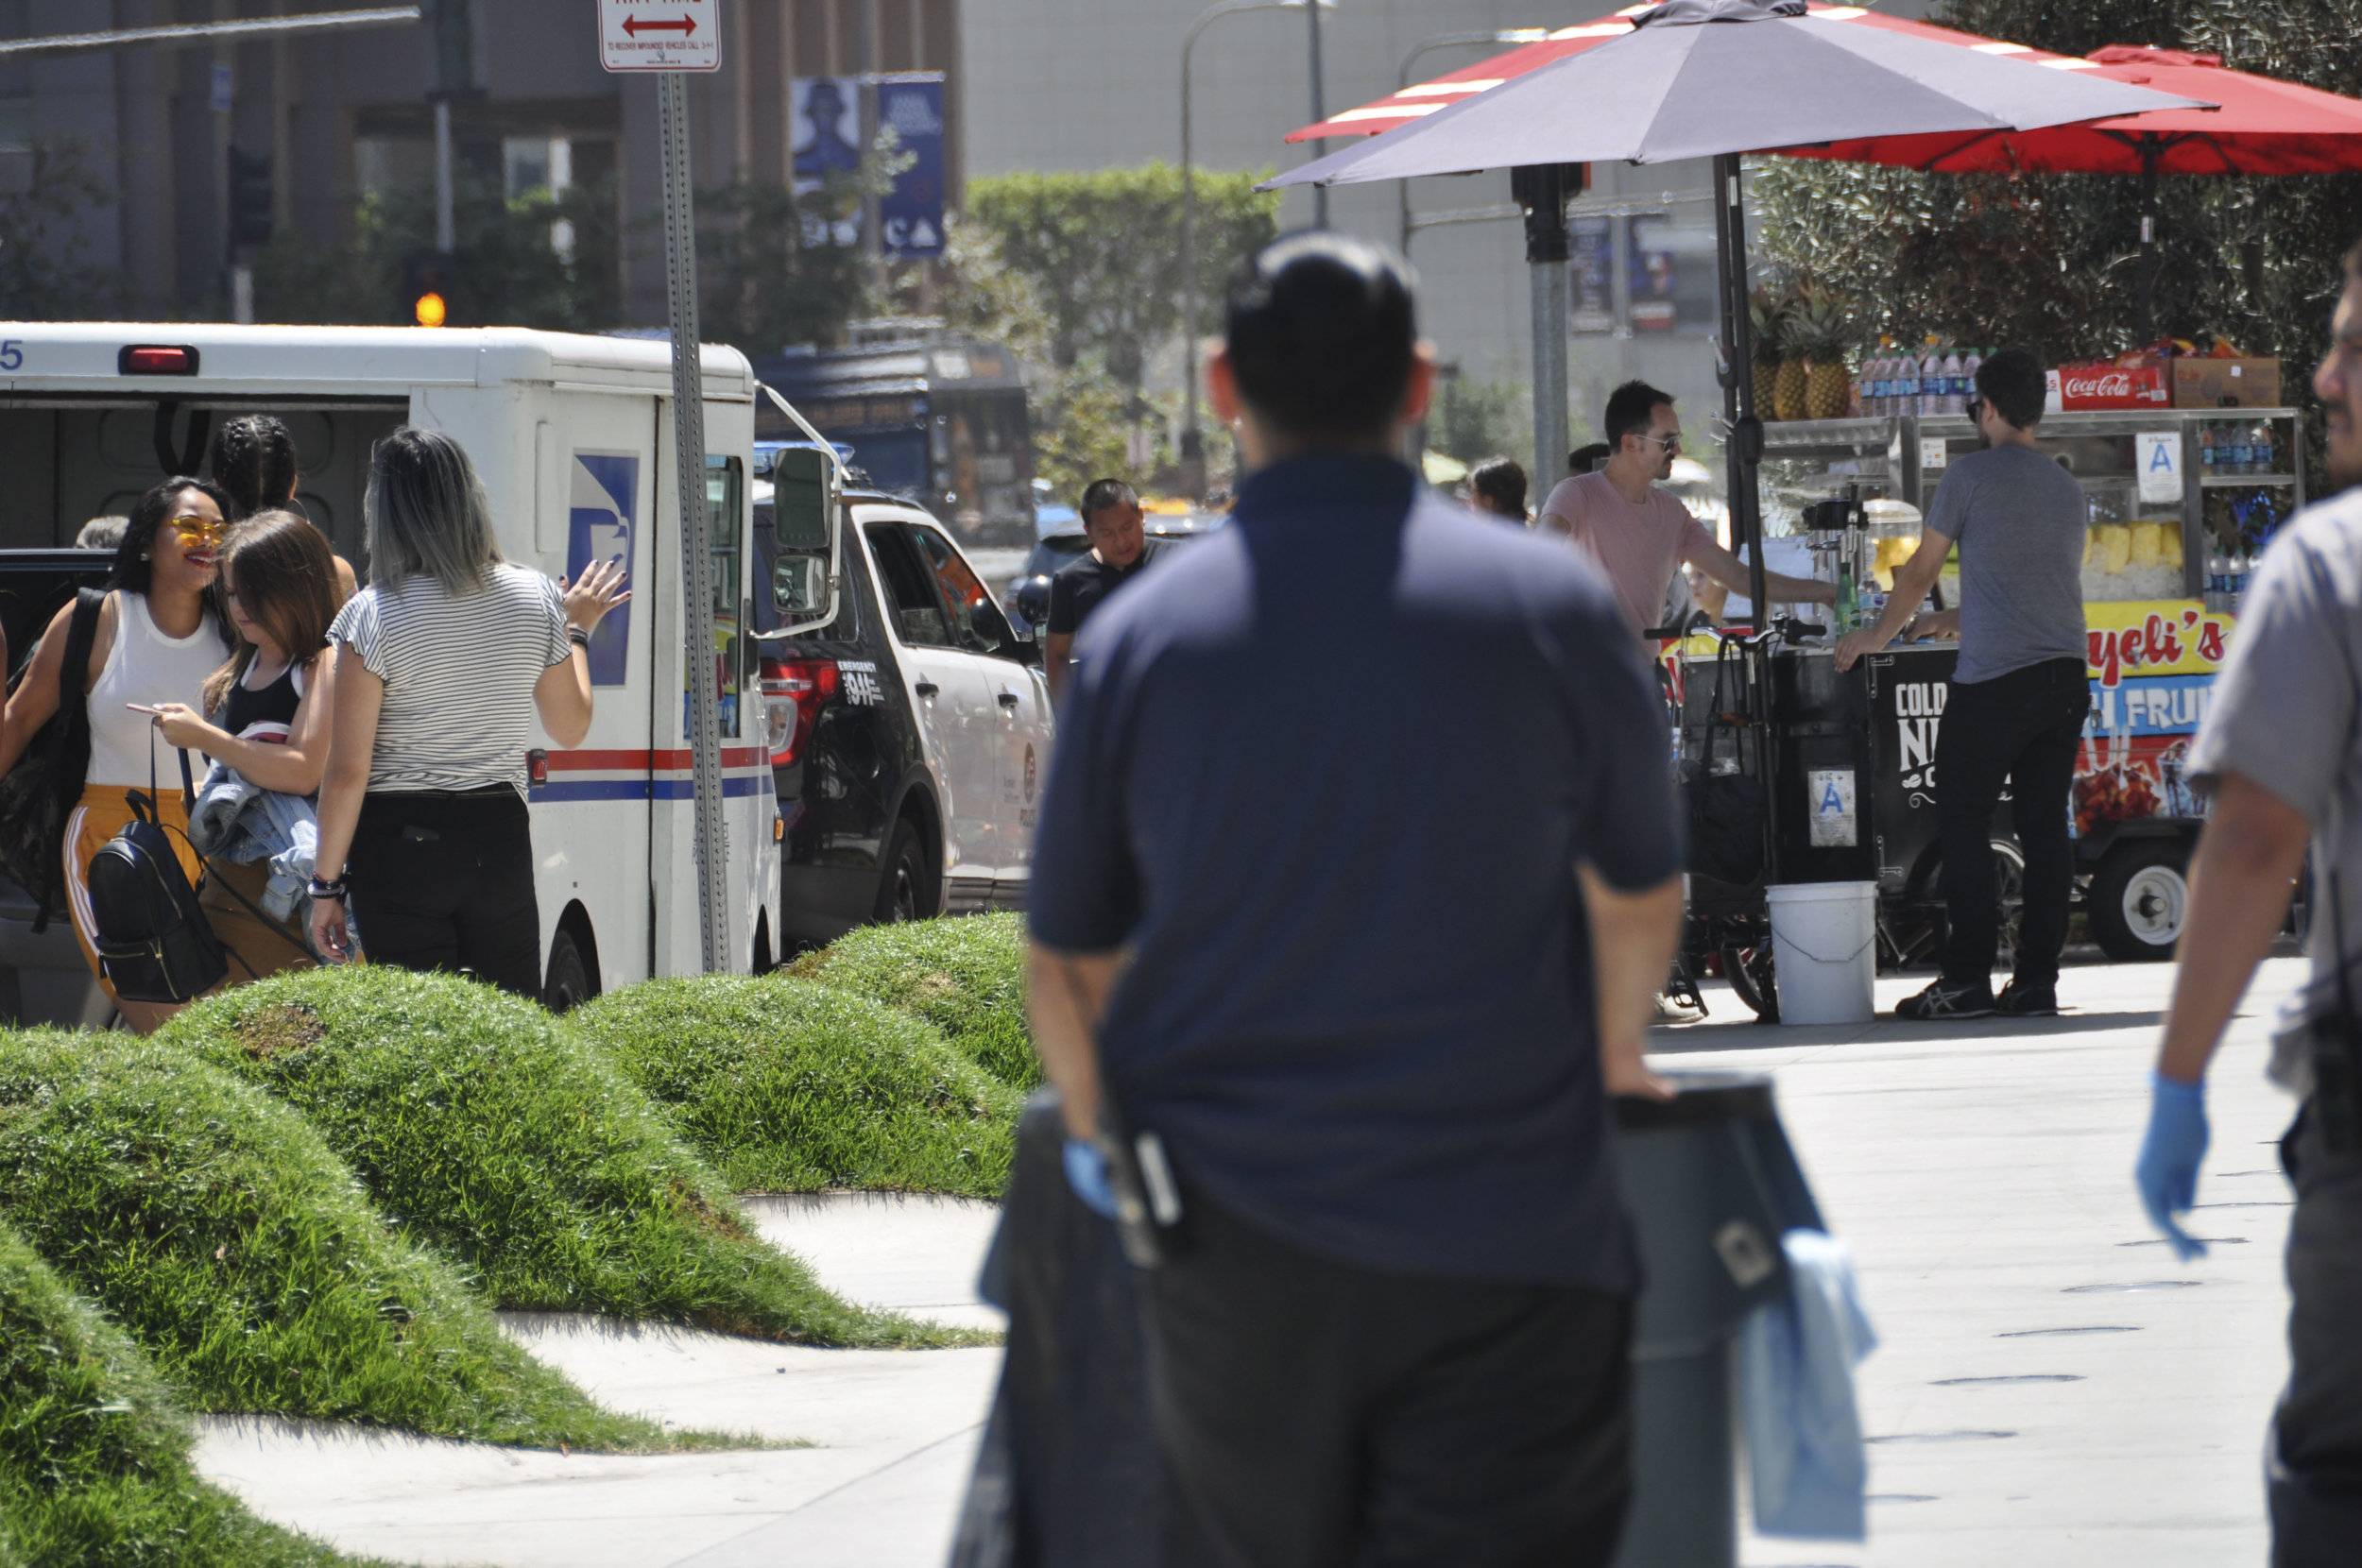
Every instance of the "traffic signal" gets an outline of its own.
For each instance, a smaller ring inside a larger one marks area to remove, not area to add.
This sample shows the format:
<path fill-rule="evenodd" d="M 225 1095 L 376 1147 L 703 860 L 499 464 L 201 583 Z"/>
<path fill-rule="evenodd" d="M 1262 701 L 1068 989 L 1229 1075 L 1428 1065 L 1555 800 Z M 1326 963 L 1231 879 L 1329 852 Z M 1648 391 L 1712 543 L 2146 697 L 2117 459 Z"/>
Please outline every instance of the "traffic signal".
<path fill-rule="evenodd" d="M 230 149 L 229 215 L 231 243 L 236 246 L 260 245 L 269 240 L 273 230 L 271 157 L 265 153 L 251 153 L 233 147 Z"/>
<path fill-rule="evenodd" d="M 403 263 L 403 293 L 402 304 L 405 318 L 419 327 L 442 327 L 449 317 L 455 277 L 455 259 L 447 252 L 422 251 L 407 256 Z"/>

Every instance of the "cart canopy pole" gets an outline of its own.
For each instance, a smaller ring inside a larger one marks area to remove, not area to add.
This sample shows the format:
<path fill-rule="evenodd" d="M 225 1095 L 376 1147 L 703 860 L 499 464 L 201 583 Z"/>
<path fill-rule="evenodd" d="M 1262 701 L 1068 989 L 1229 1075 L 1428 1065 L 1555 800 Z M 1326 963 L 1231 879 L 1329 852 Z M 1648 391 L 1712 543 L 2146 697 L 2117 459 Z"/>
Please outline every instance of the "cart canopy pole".
<path fill-rule="evenodd" d="M 1722 341 L 1727 347 L 1723 405 L 1730 429 L 1726 452 L 1728 500 L 1733 546 L 1748 554 L 1752 616 L 1757 632 L 1771 623 L 1755 471 L 1762 452 L 1762 424 L 1753 405 L 1752 349 L 1746 268 L 1746 231 L 1742 203 L 1741 157 L 1725 153 L 1715 158 L 1717 234 L 1721 278 Z"/>
<path fill-rule="evenodd" d="M 2158 189 L 2158 167 L 2161 151 L 2160 140 L 2153 134 L 2143 134 L 2140 139 L 2142 164 L 2142 201 L 2140 221 L 2139 324 L 2137 345 L 2144 349 L 2155 341 L 2153 327 L 2153 303 L 2155 263 L 2154 244 Z"/>

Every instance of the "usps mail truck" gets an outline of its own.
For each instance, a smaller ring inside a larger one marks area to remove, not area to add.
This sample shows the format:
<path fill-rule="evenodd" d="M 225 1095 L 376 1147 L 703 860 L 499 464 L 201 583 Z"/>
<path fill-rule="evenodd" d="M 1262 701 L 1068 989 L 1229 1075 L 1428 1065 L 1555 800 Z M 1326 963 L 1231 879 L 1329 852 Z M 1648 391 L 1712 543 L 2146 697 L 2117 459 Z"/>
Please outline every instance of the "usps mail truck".
<path fill-rule="evenodd" d="M 751 498 L 756 383 L 745 357 L 727 347 L 704 347 L 705 506 L 711 553 L 713 646 L 703 657 L 685 658 L 682 560 L 668 343 L 507 329 L 444 330 L 83 324 L 0 324 L 0 550 L 57 549 L 91 517 L 121 512 L 165 473 L 200 473 L 210 430 L 240 413 L 272 413 L 293 433 L 300 473 L 296 503 L 368 579 L 362 502 L 373 442 L 404 422 L 442 430 L 464 444 L 488 490 L 505 555 L 557 576 L 609 558 L 625 563 L 633 598 L 601 622 L 589 651 L 596 710 L 590 737 L 574 749 L 539 742 L 528 758 L 547 998 L 559 1007 L 633 980 L 701 969 L 687 682 L 711 680 L 719 692 L 731 969 L 762 971 L 779 949 L 778 815 L 766 721 L 752 632 L 824 622 L 833 612 L 837 469 L 814 457 L 807 483 L 781 486 L 778 503 L 813 513 L 776 520 L 755 581 Z"/>

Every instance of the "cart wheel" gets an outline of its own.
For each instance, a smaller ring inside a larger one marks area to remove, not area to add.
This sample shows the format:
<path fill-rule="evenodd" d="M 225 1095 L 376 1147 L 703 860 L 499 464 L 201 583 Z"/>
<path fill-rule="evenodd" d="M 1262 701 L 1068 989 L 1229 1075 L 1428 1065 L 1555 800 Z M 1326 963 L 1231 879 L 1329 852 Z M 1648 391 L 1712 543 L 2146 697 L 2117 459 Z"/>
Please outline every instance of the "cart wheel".
<path fill-rule="evenodd" d="M 2088 921 L 2094 940 L 2114 961 L 2128 963 L 2170 960 L 2187 914 L 2186 846 L 2174 840 L 2142 839 L 2121 843 L 2110 851 L 2093 878 L 2088 897 Z"/>
<path fill-rule="evenodd" d="M 1756 1016 L 1758 1022 L 1775 1024 L 1780 1020 L 1773 977 L 1773 946 L 1768 935 L 1755 946 L 1730 942 L 1721 948 L 1721 967 L 1738 997 Z"/>
<path fill-rule="evenodd" d="M 2013 840 L 1994 838 L 1990 842 L 1995 865 L 1997 925 L 1997 963 L 2013 965 L 2022 926 L 2024 900 L 2025 864 L 2023 851 Z"/>

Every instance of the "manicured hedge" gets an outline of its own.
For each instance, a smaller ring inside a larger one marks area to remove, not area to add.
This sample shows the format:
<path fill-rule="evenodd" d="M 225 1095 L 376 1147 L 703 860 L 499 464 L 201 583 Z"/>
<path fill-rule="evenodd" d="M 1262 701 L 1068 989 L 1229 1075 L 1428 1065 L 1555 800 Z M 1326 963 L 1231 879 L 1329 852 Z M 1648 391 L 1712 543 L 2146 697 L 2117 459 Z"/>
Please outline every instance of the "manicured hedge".
<path fill-rule="evenodd" d="M 998 1079 L 1026 1091 L 1042 1082 L 1026 1018 L 1024 921 L 1015 914 L 988 914 L 866 927 L 856 929 L 826 948 L 798 959 L 786 973 L 795 978 L 814 980 L 915 1014 L 941 1031 L 950 1042 Z"/>
<path fill-rule="evenodd" d="M 295 1112 L 168 1045 L 40 1031 L 0 1036 L 0 1213 L 73 1287 L 101 1304 L 152 1359 L 161 1374 L 203 1410 L 264 1412 L 386 1424 L 446 1436 L 543 1445 L 644 1447 L 667 1441 L 654 1423 L 609 1414 L 504 1338 L 489 1311 L 448 1265 L 389 1233 L 351 1174 Z"/>
<path fill-rule="evenodd" d="M 743 1219 L 727 1188 L 606 1055 L 536 1004 L 458 978 L 361 966 L 275 977 L 200 1002 L 175 1019 L 158 1037 L 241 1075 L 294 1106 L 350 1166 L 398 1226 L 467 1267 L 500 1305 L 674 1321 L 760 1338 L 829 1344 L 922 1344 L 964 1341 L 971 1336 L 852 1307 L 820 1287 L 806 1265 L 763 1244 Z"/>
<path fill-rule="evenodd" d="M 832 1187 L 943 1192 L 997 1199 L 1006 1182 L 1021 1096 L 950 1047 L 935 1030 L 908 1014 L 831 988 L 796 980 L 705 977 L 638 984 L 576 1008 L 568 1019 L 662 1108 L 678 1134 L 711 1162 L 737 1191 L 803 1191 Z"/>
<path fill-rule="evenodd" d="M 16 1233 L 0 1224 L 0 1564 L 67 1568 L 324 1568 L 351 1561 L 327 1547 L 251 1517 L 234 1499 L 200 1480 L 189 1461 L 190 1431 L 128 1338 L 71 1290 Z"/>

